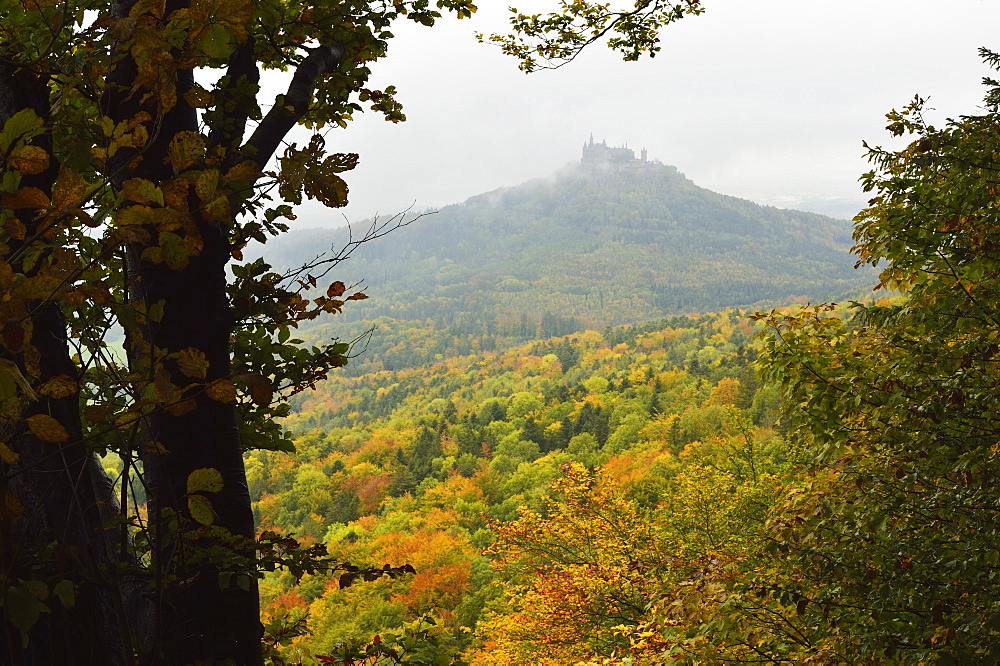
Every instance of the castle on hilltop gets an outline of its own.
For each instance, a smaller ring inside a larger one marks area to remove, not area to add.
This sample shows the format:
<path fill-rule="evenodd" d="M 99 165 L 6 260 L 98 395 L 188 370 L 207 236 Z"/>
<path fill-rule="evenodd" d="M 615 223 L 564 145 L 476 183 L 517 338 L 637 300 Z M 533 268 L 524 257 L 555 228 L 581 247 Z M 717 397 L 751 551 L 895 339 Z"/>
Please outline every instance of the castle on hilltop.
<path fill-rule="evenodd" d="M 588 141 L 583 146 L 581 162 L 583 166 L 601 167 L 605 168 L 609 166 L 624 168 L 634 168 L 657 162 L 649 162 L 646 148 L 641 149 L 640 157 L 636 158 L 634 151 L 626 146 L 616 147 L 607 146 L 606 139 L 596 144 L 592 134 Z"/>

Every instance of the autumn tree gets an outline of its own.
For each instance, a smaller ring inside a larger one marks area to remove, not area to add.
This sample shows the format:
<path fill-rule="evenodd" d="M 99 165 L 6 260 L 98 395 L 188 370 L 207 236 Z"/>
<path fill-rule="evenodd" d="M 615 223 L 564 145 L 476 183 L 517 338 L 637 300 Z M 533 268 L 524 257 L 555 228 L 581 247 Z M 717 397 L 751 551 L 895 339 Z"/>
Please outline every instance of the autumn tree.
<path fill-rule="evenodd" d="M 771 585 L 759 590 L 772 600 L 771 617 L 782 617 L 783 632 L 757 632 L 760 647 L 774 658 L 827 663 L 994 663 L 1000 656 L 1000 592 L 997 588 L 998 425 L 997 386 L 1000 248 L 997 130 L 1000 125 L 1000 84 L 989 79 L 983 111 L 934 127 L 924 118 L 924 101 L 918 98 L 901 111 L 889 114 L 890 133 L 913 138 L 902 151 L 870 150 L 875 168 L 862 179 L 874 197 L 858 217 L 855 236 L 861 261 L 882 266 L 879 286 L 903 293 L 897 301 L 854 305 L 853 318 L 832 317 L 828 307 L 813 307 L 798 313 L 773 313 L 763 318 L 770 327 L 764 365 L 770 380 L 784 385 L 800 435 L 815 453 L 810 476 L 786 497 L 771 520 L 775 565 Z M 983 50 L 987 63 L 1000 66 L 1000 56 Z"/>
<path fill-rule="evenodd" d="M 392 88 L 368 89 L 369 63 L 385 56 L 393 24 L 404 19 L 431 26 L 445 11 L 465 18 L 476 10 L 470 0 L 324 3 L 230 0 L 3 0 L 0 4 L 0 283 L 0 407 L 3 421 L 0 430 L 0 591 L 6 620 L 0 648 L 7 663 L 131 663 L 136 653 L 147 663 L 260 662 L 254 530 L 241 454 L 248 448 L 289 446 L 272 418 L 283 413 L 282 401 L 344 363 L 347 346 L 336 342 L 305 350 L 290 335 L 297 322 L 339 310 L 362 295 L 338 281 L 320 283 L 338 256 L 281 276 L 262 261 L 241 265 L 243 246 L 281 232 L 304 196 L 334 207 L 346 204 L 348 189 L 340 174 L 354 168 L 358 156 L 327 151 L 323 127 L 343 127 L 364 104 L 392 121 L 404 120 Z M 534 51 L 565 58 L 602 33 L 628 57 L 656 49 L 656 28 L 698 9 L 696 1 L 674 5 L 648 0 L 622 12 L 589 2 L 566 4 L 553 14 L 514 22 Z M 287 89 L 261 104 L 260 69 L 288 71 Z M 118 478 L 108 479 L 95 455 L 117 453 L 123 467 Z M 282 145 L 296 123 L 315 130 L 305 145 Z M 116 354 L 111 335 L 117 326 L 125 333 L 124 351 Z M 581 41 L 575 35 L 581 28 L 597 32 Z M 360 240 L 383 232 L 376 224 Z"/>
<path fill-rule="evenodd" d="M 579 463 L 565 463 L 562 477 L 554 482 L 544 513 L 523 509 L 516 520 L 491 524 L 497 539 L 490 549 L 504 591 L 503 600 L 478 630 L 483 646 L 474 655 L 473 664 L 550 663 L 663 663 L 665 654 L 680 660 L 703 642 L 697 631 L 724 601 L 726 588 L 734 573 L 747 569 L 762 549 L 765 512 L 784 480 L 787 465 L 757 453 L 761 473 L 754 478 L 728 472 L 729 456 L 702 457 L 694 454 L 684 463 L 674 462 L 670 479 L 647 475 L 641 482 L 660 486 L 660 500 L 655 506 L 642 502 L 628 486 L 613 479 L 606 471 L 591 473 Z"/>

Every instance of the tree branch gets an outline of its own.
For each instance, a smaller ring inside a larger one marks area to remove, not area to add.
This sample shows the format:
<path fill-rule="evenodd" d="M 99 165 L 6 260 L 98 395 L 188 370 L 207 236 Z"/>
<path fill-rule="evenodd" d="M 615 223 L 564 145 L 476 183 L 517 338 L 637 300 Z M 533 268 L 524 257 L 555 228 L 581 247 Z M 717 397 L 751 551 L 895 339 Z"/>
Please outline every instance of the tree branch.
<path fill-rule="evenodd" d="M 264 169 L 268 161 L 275 152 L 287 133 L 308 110 L 317 81 L 320 77 L 332 71 L 340 64 L 346 53 L 344 48 L 339 45 L 317 47 L 299 64 L 285 95 L 278 97 L 274 106 L 263 119 L 243 148 L 243 152 L 254 159 L 260 169 Z"/>
<path fill-rule="evenodd" d="M 247 122 L 251 112 L 256 106 L 256 95 L 260 77 L 259 69 L 255 55 L 255 41 L 250 35 L 231 56 L 227 70 L 227 83 L 219 91 L 220 99 L 217 108 L 222 114 L 220 118 L 213 119 L 208 138 L 209 150 L 219 145 L 230 149 L 238 146 L 242 142 Z"/>

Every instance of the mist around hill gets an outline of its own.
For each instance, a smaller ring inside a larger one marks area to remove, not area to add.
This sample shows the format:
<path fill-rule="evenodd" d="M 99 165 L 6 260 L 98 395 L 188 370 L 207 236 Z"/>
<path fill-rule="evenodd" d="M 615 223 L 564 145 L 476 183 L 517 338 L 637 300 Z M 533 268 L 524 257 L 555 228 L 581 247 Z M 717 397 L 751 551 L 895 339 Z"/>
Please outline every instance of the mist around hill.
<path fill-rule="evenodd" d="M 821 215 L 766 206 L 700 188 L 673 167 L 628 156 L 623 161 L 601 160 L 571 164 L 549 177 L 485 193 L 425 215 L 379 239 L 361 245 L 330 274 L 348 284 L 361 283 L 369 300 L 351 304 L 335 320 L 323 321 L 304 333 L 309 340 L 330 337 L 352 339 L 377 319 L 390 328 L 404 321 L 451 335 L 517 342 L 535 338 L 647 321 L 671 315 L 833 300 L 863 296 L 874 281 L 874 271 L 854 269 L 850 222 Z M 350 238 L 346 229 L 295 231 L 273 241 L 267 246 L 267 260 L 278 269 L 301 265 L 327 249 L 339 250 Z M 369 341 L 375 350 L 386 349 L 377 335 Z"/>

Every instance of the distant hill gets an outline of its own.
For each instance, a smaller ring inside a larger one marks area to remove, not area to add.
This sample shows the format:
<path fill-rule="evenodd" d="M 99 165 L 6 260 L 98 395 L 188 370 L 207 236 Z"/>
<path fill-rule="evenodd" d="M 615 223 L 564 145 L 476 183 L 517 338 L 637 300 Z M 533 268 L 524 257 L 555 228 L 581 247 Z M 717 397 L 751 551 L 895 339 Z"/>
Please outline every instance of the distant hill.
<path fill-rule="evenodd" d="M 341 322 L 388 316 L 397 320 L 434 320 L 438 326 L 465 330 L 525 328 L 550 336 L 576 330 L 643 321 L 675 314 L 703 312 L 793 299 L 832 300 L 874 282 L 872 272 L 854 270 L 849 223 L 820 215 L 763 206 L 696 186 L 674 167 L 634 158 L 628 149 L 601 150 L 599 143 L 583 159 L 548 178 L 496 190 L 444 208 L 357 250 L 352 259 L 336 269 L 335 276 L 345 282 L 363 280 L 370 300 L 351 304 Z M 267 257 L 274 266 L 295 266 L 329 247 L 339 247 L 347 240 L 345 230 L 295 231 L 268 244 Z"/>

